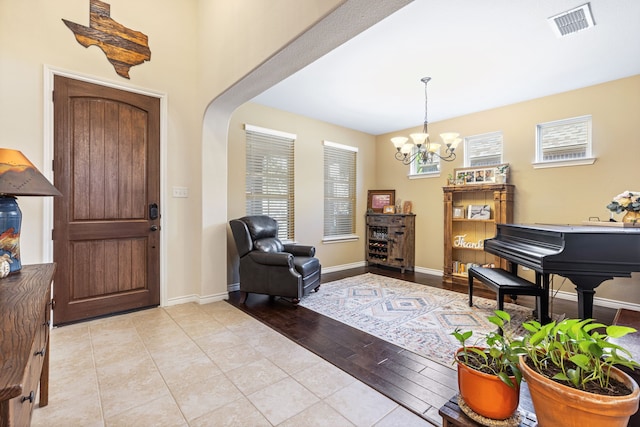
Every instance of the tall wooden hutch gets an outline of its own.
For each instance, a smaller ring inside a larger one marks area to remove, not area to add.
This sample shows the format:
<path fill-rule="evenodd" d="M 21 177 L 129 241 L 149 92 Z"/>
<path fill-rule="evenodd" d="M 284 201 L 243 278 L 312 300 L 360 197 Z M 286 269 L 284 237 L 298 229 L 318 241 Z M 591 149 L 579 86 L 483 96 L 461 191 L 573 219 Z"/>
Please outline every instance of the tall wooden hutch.
<path fill-rule="evenodd" d="M 491 254 L 486 253 L 483 248 L 484 240 L 496 236 L 496 223 L 513 223 L 514 186 L 509 184 L 474 184 L 470 185 L 452 185 L 443 187 L 444 197 L 444 269 L 443 282 L 450 290 L 459 285 L 467 286 L 467 278 L 466 271 L 470 265 L 481 265 L 507 268 L 507 261 Z M 482 218 L 486 218 L 486 210 L 490 211 L 489 218 L 479 220 L 477 215 L 469 215 L 469 206 L 480 209 L 484 208 L 485 215 L 478 215 Z"/>

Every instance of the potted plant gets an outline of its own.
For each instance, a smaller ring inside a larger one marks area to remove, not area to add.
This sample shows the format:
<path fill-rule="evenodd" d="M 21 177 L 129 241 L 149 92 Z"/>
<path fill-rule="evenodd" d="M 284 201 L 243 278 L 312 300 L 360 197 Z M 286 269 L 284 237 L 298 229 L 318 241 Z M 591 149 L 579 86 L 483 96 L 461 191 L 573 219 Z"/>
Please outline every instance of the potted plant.
<path fill-rule="evenodd" d="M 489 419 L 502 420 L 510 418 L 516 411 L 519 401 L 519 388 L 522 376 L 519 369 L 518 356 L 519 347 L 513 345 L 508 326 L 511 319 L 509 314 L 500 310 L 496 310 L 494 315 L 487 319 L 499 328 L 499 332 L 493 332 L 486 335 L 486 347 L 470 346 L 466 344 L 467 340 L 472 337 L 472 331 L 461 332 L 458 328 L 451 334 L 461 343 L 461 348 L 456 351 L 454 361 L 457 365 L 458 371 L 458 385 L 460 397 L 473 412 Z"/>
<path fill-rule="evenodd" d="M 507 174 L 509 170 L 509 164 L 503 164 L 496 166 L 496 182 L 499 183 L 507 183 Z"/>
<path fill-rule="evenodd" d="M 622 193 L 615 196 L 611 202 L 606 207 L 613 213 L 619 213 L 626 212 L 622 219 L 622 222 L 629 223 L 637 223 L 640 219 L 640 192 L 631 192 L 627 190 Z"/>
<path fill-rule="evenodd" d="M 633 368 L 640 365 L 630 359 L 631 353 L 620 346 L 610 342 L 608 338 L 620 338 L 637 330 L 624 326 L 607 326 L 589 319 L 566 319 L 542 325 L 536 321 L 526 321 L 523 325 L 527 333 L 520 342 L 513 342 L 514 346 L 521 345 L 520 370 L 528 385 L 539 426 L 550 426 L 583 427 L 592 425 L 614 427 L 627 425 L 630 416 L 637 412 L 640 393 L 638 385 L 630 376 L 615 367 L 615 365 Z"/>

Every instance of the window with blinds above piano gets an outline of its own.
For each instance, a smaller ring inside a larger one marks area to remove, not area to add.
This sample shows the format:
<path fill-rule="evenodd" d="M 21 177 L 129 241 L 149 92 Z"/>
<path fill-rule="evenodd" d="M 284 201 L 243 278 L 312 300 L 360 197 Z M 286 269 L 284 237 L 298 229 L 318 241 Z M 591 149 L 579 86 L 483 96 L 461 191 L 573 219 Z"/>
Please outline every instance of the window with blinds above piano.
<path fill-rule="evenodd" d="M 592 119 L 591 115 L 587 115 L 573 118 L 538 124 L 536 128 L 536 162 L 533 166 L 542 167 L 580 165 L 593 163 L 591 137 Z"/>

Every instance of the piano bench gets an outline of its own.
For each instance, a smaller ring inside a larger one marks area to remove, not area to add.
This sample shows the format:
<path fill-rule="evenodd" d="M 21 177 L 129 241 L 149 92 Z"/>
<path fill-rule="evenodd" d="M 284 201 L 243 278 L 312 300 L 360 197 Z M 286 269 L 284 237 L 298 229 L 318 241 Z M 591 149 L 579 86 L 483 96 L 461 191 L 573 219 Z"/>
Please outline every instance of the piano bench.
<path fill-rule="evenodd" d="M 504 295 L 527 295 L 536 297 L 536 311 L 540 322 L 544 324 L 548 321 L 548 307 L 549 299 L 548 292 L 544 289 L 535 285 L 535 284 L 505 270 L 498 268 L 490 268 L 473 266 L 469 268 L 468 272 L 469 298 L 469 307 L 473 306 L 473 282 L 474 278 L 478 280 L 497 293 L 497 303 L 499 311 L 504 309 Z"/>

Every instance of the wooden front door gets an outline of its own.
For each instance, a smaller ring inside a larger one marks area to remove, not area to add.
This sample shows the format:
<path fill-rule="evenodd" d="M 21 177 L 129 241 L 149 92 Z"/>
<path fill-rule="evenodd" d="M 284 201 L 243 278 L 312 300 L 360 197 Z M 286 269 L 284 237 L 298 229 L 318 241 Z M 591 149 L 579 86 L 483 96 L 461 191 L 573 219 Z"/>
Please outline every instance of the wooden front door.
<path fill-rule="evenodd" d="M 159 305 L 160 238 L 159 234 L 160 172 L 160 126 L 159 99 L 143 95 L 62 77 L 54 76 L 54 183 L 64 196 L 54 198 L 54 261 L 58 264 L 54 284 L 54 324 L 60 324 L 139 308 Z"/>

